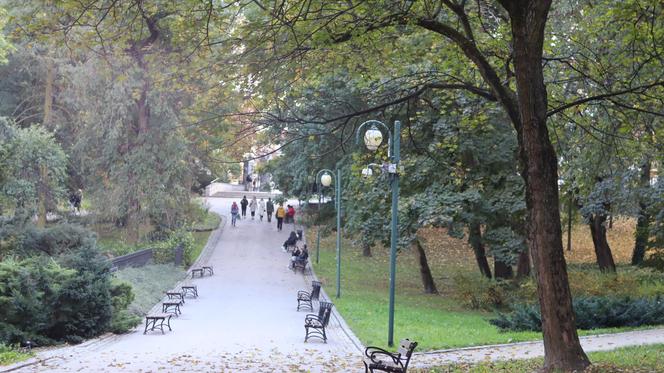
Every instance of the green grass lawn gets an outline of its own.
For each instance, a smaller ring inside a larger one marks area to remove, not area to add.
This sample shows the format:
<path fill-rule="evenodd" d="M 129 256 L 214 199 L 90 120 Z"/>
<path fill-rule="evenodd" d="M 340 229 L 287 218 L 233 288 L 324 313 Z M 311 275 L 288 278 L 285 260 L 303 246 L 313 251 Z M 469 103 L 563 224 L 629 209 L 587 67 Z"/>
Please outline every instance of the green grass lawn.
<path fill-rule="evenodd" d="M 0 366 L 7 365 L 15 363 L 26 360 L 34 355 L 30 353 L 23 352 L 16 348 L 7 346 L 3 344 L 0 344 Z"/>
<path fill-rule="evenodd" d="M 129 312 L 138 316 L 143 316 L 157 303 L 163 298 L 165 291 L 172 289 L 175 284 L 186 276 L 186 272 L 183 268 L 174 266 L 170 264 L 155 264 L 137 268 L 129 267 L 118 271 L 114 274 L 116 278 L 131 283 L 135 298 L 128 308 Z"/>
<path fill-rule="evenodd" d="M 589 353 L 589 357 L 593 364 L 586 372 L 616 373 L 621 372 L 664 372 L 664 345 L 658 345 L 627 347 L 610 351 Z M 507 372 L 512 373 L 537 371 L 543 364 L 542 358 L 523 360 L 514 360 L 503 362 L 485 362 L 477 364 L 456 364 L 424 370 L 414 370 L 414 372 L 445 373 L 469 372 L 477 373 Z"/>
<path fill-rule="evenodd" d="M 430 263 L 440 295 L 423 295 L 418 263 L 413 252 L 406 250 L 399 254 L 397 264 L 394 337 L 396 341 L 405 337 L 419 342 L 418 351 L 535 340 L 541 339 L 541 332 L 501 332 L 487 321 L 495 316 L 492 312 L 465 310 L 450 297 L 448 288 L 455 273 L 446 272 L 452 269 L 457 270 L 477 271 L 474 267 L 459 267 L 458 263 L 448 266 L 440 264 L 443 260 L 432 255 Z M 311 244 L 311 257 L 316 273 L 323 283 L 325 289 L 351 328 L 364 344 L 385 347 L 387 342 L 389 266 L 387 249 L 373 248 L 373 257 L 362 257 L 361 250 L 345 240 L 342 247 L 341 299 L 336 299 L 336 279 L 335 236 L 321 238 L 320 265 L 315 265 L 315 228 L 308 231 L 308 240 Z M 611 329 L 597 329 L 590 331 L 579 331 L 579 335 L 599 334 L 630 330 L 626 328 Z"/>

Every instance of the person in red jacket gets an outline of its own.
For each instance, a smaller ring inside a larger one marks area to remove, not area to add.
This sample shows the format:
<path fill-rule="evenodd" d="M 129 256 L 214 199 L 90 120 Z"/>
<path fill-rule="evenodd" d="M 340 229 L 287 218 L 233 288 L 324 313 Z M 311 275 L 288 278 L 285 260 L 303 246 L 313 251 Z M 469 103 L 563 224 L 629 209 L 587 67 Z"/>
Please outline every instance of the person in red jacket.
<path fill-rule="evenodd" d="M 288 205 L 287 210 L 287 222 L 294 223 L 295 210 L 293 206 L 292 205 Z"/>

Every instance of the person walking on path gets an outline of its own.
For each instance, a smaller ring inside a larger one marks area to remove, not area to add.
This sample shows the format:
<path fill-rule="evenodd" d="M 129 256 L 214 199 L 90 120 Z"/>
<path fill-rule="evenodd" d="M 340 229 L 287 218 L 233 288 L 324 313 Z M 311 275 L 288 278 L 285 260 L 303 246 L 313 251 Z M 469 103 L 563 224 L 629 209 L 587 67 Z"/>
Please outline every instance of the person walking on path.
<path fill-rule="evenodd" d="M 232 226 L 234 227 L 236 226 L 236 222 L 239 212 L 239 208 L 236 202 L 233 202 L 231 208 Z"/>
<path fill-rule="evenodd" d="M 286 215 L 286 211 L 285 210 L 282 203 L 280 203 L 276 211 L 275 215 L 277 219 L 277 227 L 278 231 L 281 231 L 283 227 L 283 221 Z"/>
<path fill-rule="evenodd" d="M 295 215 L 295 210 L 293 206 L 291 205 L 289 205 L 287 211 L 287 215 L 288 217 L 287 222 L 294 224 L 295 223 L 294 219 Z"/>
<path fill-rule="evenodd" d="M 266 207 L 265 202 L 263 198 L 262 197 L 258 203 L 258 206 L 259 216 L 261 223 L 263 220 L 263 218 L 265 214 L 265 211 Z"/>
<path fill-rule="evenodd" d="M 253 196 L 251 201 L 250 202 L 249 206 L 251 214 L 251 219 L 254 220 L 256 211 L 258 206 L 258 204 L 255 196 Z"/>
<path fill-rule="evenodd" d="M 245 195 L 241 201 L 240 204 L 241 206 L 242 218 L 246 218 L 246 208 L 247 210 L 248 201 Z"/>
<path fill-rule="evenodd" d="M 267 222 L 271 222 L 272 213 L 274 212 L 274 205 L 270 197 L 268 200 L 266 206 L 267 218 Z"/>

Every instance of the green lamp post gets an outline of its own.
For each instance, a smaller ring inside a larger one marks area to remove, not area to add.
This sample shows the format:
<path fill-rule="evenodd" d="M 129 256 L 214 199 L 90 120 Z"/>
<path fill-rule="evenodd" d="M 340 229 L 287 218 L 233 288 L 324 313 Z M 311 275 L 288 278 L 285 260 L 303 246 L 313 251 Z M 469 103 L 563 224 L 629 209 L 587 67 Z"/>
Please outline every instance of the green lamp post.
<path fill-rule="evenodd" d="M 394 315 L 395 293 L 396 259 L 398 235 L 398 209 L 399 187 L 399 179 L 398 168 L 400 160 L 400 121 L 394 121 L 393 136 L 388 126 L 381 122 L 376 120 L 370 120 L 363 123 L 358 127 L 357 134 L 357 142 L 359 142 L 359 137 L 365 127 L 370 126 L 364 133 L 364 142 L 367 148 L 372 151 L 376 151 L 383 141 L 383 136 L 379 126 L 388 134 L 388 156 L 391 162 L 383 165 L 383 169 L 389 173 L 392 194 L 391 217 L 390 262 L 389 297 L 388 324 L 388 345 L 393 347 L 394 341 Z M 368 167 L 362 170 L 362 174 L 366 177 L 371 176 L 372 170 Z"/>
<path fill-rule="evenodd" d="M 335 176 L 334 172 L 328 169 L 322 169 L 317 174 L 316 178 L 319 182 L 319 218 L 320 216 L 320 203 L 321 199 L 320 195 L 321 191 L 320 185 L 327 187 L 329 187 L 334 179 L 336 196 L 335 200 L 336 218 L 337 229 L 336 232 L 336 262 L 337 266 L 336 277 L 336 297 L 340 299 L 341 293 L 341 286 L 340 282 L 341 268 L 341 193 L 341 172 L 338 168 Z M 319 226 L 317 240 L 316 259 L 318 264 L 319 257 L 320 235 L 320 228 Z"/>

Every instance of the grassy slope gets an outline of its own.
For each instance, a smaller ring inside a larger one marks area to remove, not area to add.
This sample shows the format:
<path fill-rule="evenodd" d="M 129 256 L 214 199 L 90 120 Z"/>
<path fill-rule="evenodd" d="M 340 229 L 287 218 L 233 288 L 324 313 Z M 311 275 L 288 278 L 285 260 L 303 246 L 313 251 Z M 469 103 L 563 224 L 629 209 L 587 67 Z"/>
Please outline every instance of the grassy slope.
<path fill-rule="evenodd" d="M 7 365 L 15 363 L 26 360 L 34 355 L 30 353 L 23 352 L 15 348 L 6 346 L 0 343 L 0 366 Z"/>
<path fill-rule="evenodd" d="M 664 372 L 664 345 L 653 345 L 649 346 L 639 346 L 623 348 L 611 351 L 589 353 L 589 357 L 594 364 L 585 372 L 600 372 L 604 373 L 619 372 Z M 476 373 L 507 372 L 513 373 L 520 372 L 530 372 L 537 371 L 542 365 L 544 359 L 538 358 L 539 359 L 518 360 L 503 362 L 486 362 L 478 364 L 458 364 L 435 368 L 427 370 L 415 370 L 415 372 L 445 373 L 468 372 Z"/>
<path fill-rule="evenodd" d="M 170 289 L 179 281 L 185 277 L 186 273 L 185 269 L 168 264 L 157 264 L 136 268 L 129 267 L 115 272 L 115 276 L 119 279 L 131 283 L 135 295 L 135 299 L 130 305 L 128 309 L 130 313 L 140 316 L 144 315 L 157 303 L 163 298 L 164 292 Z"/>
<path fill-rule="evenodd" d="M 462 241 L 451 239 L 441 230 L 430 229 L 423 232 L 430 264 L 440 295 L 426 295 L 422 293 L 419 269 L 414 254 L 407 250 L 399 254 L 397 270 L 397 293 L 395 309 L 395 339 L 407 337 L 421 342 L 417 350 L 426 350 L 477 345 L 495 344 L 540 339 L 542 334 L 535 332 L 500 332 L 487 321 L 494 314 L 480 311 L 470 311 L 462 308 L 450 298 L 449 289 L 454 271 L 476 271 L 470 248 Z M 353 330 L 365 344 L 385 347 L 387 334 L 388 283 L 389 279 L 388 254 L 384 248 L 374 248 L 374 257 L 364 258 L 359 250 L 349 241 L 344 241 L 342 252 L 342 297 L 333 301 Z M 314 266 L 328 293 L 332 298 L 336 294 L 335 283 L 336 272 L 334 246 L 334 236 L 321 239 L 320 265 Z M 590 237 L 583 238 L 584 227 L 580 227 L 574 246 L 572 262 L 579 262 L 587 258 L 585 252 L 593 250 Z M 624 262 L 626 248 L 633 236 L 627 233 L 630 225 L 623 221 L 619 232 L 609 235 L 610 242 L 621 249 L 620 262 Z M 581 335 L 605 333 L 623 329 L 598 329 L 591 331 L 580 331 Z M 315 227 L 309 231 L 308 242 L 315 243 Z M 312 250 L 312 260 L 316 256 Z M 315 244 L 310 246 L 315 250 Z"/>

